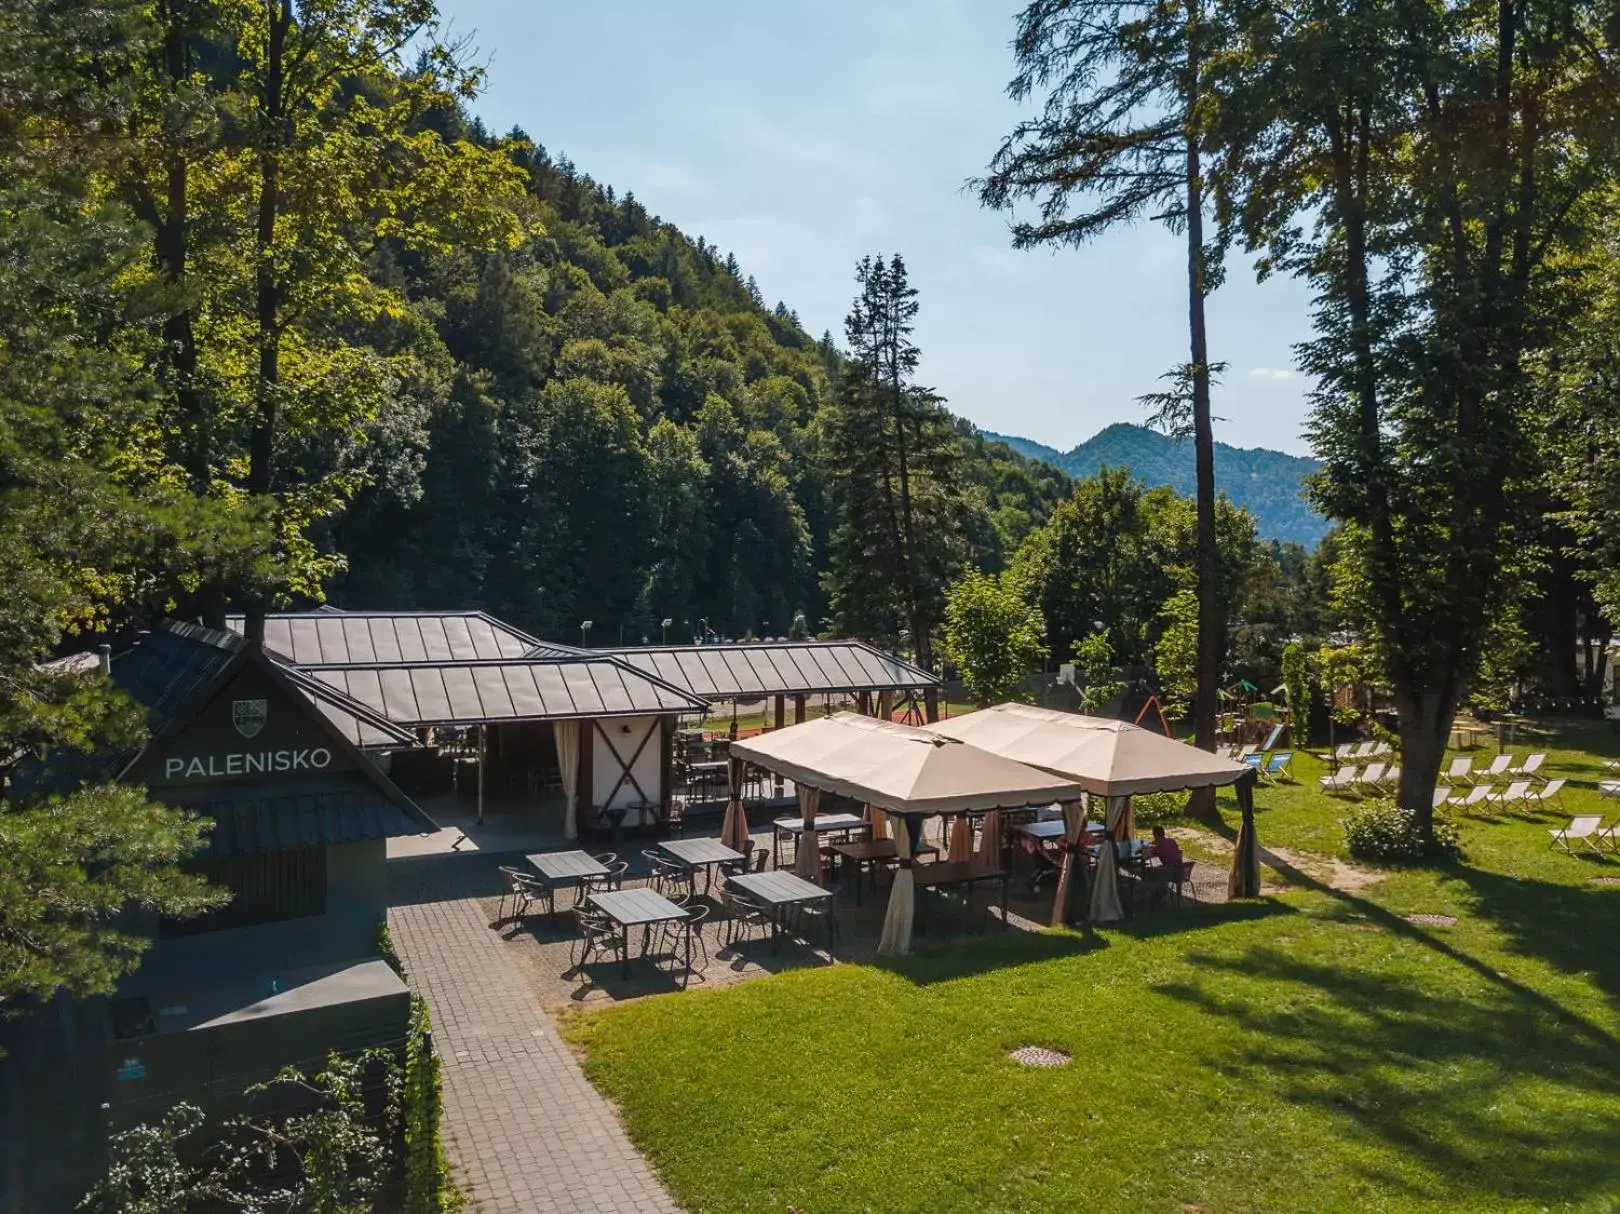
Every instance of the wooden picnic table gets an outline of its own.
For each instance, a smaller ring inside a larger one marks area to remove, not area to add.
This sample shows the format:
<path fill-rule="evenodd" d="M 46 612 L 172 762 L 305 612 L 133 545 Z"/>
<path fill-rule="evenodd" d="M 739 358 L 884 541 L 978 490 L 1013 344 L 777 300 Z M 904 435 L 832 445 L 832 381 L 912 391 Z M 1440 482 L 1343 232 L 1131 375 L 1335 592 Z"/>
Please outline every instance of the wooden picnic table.
<path fill-rule="evenodd" d="M 712 879 L 713 866 L 720 864 L 746 862 L 746 856 L 715 839 L 695 838 L 659 842 L 658 847 L 691 870 L 705 868 L 705 894 L 709 890 Z"/>
<path fill-rule="evenodd" d="M 727 878 L 727 886 L 742 892 L 772 911 L 772 953 L 778 952 L 784 914 L 793 907 L 812 902 L 829 900 L 833 897 L 830 891 L 786 870 L 736 875 Z M 830 913 L 828 919 L 828 947 L 830 953 L 833 941 L 834 924 Z"/>
<path fill-rule="evenodd" d="M 550 913 L 553 920 L 556 916 L 555 890 L 560 887 L 588 885 L 593 879 L 609 876 L 611 871 L 592 855 L 582 850 L 527 854 L 525 860 L 539 875 L 541 881 L 550 892 Z"/>
<path fill-rule="evenodd" d="M 651 927 L 657 924 L 685 919 L 689 915 L 687 910 L 647 887 L 591 894 L 588 900 L 622 928 L 624 936 L 624 949 L 622 955 L 622 975 L 629 977 L 629 933 L 633 927 L 643 927 L 643 954 L 645 958 Z M 689 935 L 686 942 L 686 965 L 689 973 L 691 968 L 691 941 Z"/>
<path fill-rule="evenodd" d="M 1003 928 L 1007 928 L 1008 872 L 1000 867 L 974 860 L 962 862 L 942 862 L 917 866 L 912 869 L 916 889 L 928 890 L 957 885 L 965 886 L 968 891 L 968 905 L 971 906 L 973 888 L 981 883 L 999 881 L 1002 887 Z M 927 900 L 920 900 L 918 906 L 919 932 L 925 929 Z"/>
<path fill-rule="evenodd" d="M 855 865 L 855 877 L 854 886 L 857 905 L 861 905 L 862 877 L 870 867 L 898 860 L 898 848 L 893 838 L 839 842 L 830 849 L 841 858 L 841 867 Z M 919 846 L 918 855 L 938 855 L 938 848 L 930 843 Z"/>

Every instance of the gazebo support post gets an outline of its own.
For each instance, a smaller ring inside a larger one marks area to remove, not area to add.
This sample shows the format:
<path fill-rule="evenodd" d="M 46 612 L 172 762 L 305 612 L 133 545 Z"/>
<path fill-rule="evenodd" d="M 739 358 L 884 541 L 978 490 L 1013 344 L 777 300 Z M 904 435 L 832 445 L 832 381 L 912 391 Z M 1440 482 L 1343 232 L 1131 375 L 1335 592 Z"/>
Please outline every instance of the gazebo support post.
<path fill-rule="evenodd" d="M 1235 787 L 1241 813 L 1241 823 L 1229 880 L 1228 892 L 1230 898 L 1258 898 L 1260 891 L 1260 874 L 1259 853 L 1254 816 L 1253 794 L 1257 774 L 1251 771 L 1239 779 Z"/>
<path fill-rule="evenodd" d="M 807 710 L 807 698 L 804 694 L 799 694 L 794 696 L 794 720 L 795 724 L 801 724 L 805 722 Z"/>
<path fill-rule="evenodd" d="M 481 723 L 478 727 L 477 807 L 476 820 L 479 825 L 484 825 L 485 791 L 485 770 L 487 763 L 486 725 Z"/>
<path fill-rule="evenodd" d="M 774 697 L 774 726 L 776 730 L 782 730 L 785 726 L 785 695 L 779 694 Z M 773 787 L 775 796 L 779 797 L 783 796 L 784 786 L 783 776 L 778 772 L 773 772 Z"/>

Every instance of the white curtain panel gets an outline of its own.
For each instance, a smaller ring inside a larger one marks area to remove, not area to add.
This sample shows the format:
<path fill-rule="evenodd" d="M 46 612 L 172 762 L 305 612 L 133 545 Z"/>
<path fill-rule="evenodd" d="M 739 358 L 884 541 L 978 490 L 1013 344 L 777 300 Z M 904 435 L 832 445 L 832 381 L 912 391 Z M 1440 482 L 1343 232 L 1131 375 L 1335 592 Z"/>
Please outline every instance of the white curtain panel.
<path fill-rule="evenodd" d="M 573 839 L 578 837 L 577 808 L 577 793 L 579 758 L 580 723 L 576 721 L 563 721 L 555 723 L 553 731 L 558 754 L 560 775 L 566 801 L 564 832 L 566 838 Z"/>

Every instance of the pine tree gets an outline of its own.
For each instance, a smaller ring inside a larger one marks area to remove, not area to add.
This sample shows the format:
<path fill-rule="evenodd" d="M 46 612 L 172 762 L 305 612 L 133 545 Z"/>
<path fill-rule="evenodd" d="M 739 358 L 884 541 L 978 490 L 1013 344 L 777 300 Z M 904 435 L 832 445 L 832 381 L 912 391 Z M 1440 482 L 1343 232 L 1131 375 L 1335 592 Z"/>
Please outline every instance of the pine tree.
<path fill-rule="evenodd" d="M 832 536 L 827 584 L 841 629 L 890 641 L 904 628 L 920 663 L 932 665 L 934 637 L 943 615 L 946 588 L 963 557 L 962 502 L 955 432 L 936 395 L 912 382 L 920 357 L 912 337 L 918 305 L 901 256 L 886 261 L 880 256 L 863 258 L 855 272 L 860 291 L 845 322 L 850 357 L 828 434 L 828 464 L 834 477 L 837 522 Z"/>

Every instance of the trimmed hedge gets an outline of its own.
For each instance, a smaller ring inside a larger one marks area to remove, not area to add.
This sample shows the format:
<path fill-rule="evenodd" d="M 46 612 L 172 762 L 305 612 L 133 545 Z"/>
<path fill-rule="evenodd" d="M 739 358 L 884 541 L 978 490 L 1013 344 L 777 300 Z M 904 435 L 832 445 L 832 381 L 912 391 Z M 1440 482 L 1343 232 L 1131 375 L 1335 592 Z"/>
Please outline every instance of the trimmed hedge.
<path fill-rule="evenodd" d="M 465 1208 L 465 1195 L 455 1186 L 441 1137 L 442 1089 L 441 1063 L 433 1047 L 430 1011 L 424 999 L 412 992 L 406 1043 L 402 1104 L 404 1155 L 404 1214 L 452 1214 Z M 385 923 L 378 924 L 377 951 L 404 981 L 406 975 Z"/>

